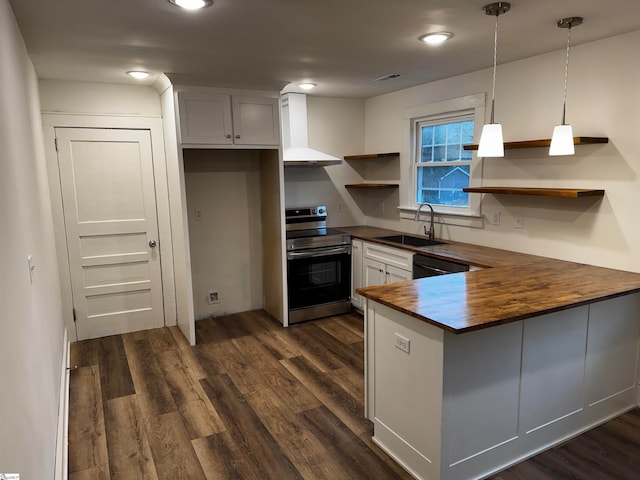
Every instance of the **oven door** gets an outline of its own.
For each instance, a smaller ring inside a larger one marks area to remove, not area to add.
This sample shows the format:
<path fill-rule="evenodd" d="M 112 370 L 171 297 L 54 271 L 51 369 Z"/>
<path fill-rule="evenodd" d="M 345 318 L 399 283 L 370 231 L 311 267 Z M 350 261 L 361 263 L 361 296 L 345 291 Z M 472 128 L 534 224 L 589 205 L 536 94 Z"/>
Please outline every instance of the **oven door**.
<path fill-rule="evenodd" d="M 308 250 L 287 252 L 289 310 L 303 308 L 346 300 L 350 299 L 351 255 L 351 245 L 323 248 Z"/>

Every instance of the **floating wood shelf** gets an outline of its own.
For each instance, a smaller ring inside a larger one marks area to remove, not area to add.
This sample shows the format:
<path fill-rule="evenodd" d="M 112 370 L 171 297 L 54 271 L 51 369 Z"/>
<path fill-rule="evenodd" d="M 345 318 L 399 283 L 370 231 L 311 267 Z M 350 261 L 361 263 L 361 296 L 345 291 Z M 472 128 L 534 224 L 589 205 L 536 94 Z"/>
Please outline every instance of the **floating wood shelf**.
<path fill-rule="evenodd" d="M 399 156 L 399 152 L 390 152 L 388 153 L 377 153 L 367 154 L 351 155 L 342 157 L 346 160 L 370 159 Z"/>
<path fill-rule="evenodd" d="M 360 184 L 349 184 L 345 185 L 345 188 L 350 189 L 388 189 L 399 188 L 399 184 L 381 183 L 362 183 Z"/>
<path fill-rule="evenodd" d="M 541 140 L 517 141 L 504 143 L 504 148 L 508 149 L 535 148 L 540 147 L 549 147 L 552 139 L 539 139 Z M 579 136 L 574 138 L 574 145 L 601 144 L 609 143 L 608 137 L 583 137 Z M 465 145 L 463 150 L 478 150 L 478 144 L 473 144 L 471 145 Z"/>
<path fill-rule="evenodd" d="M 579 189 L 557 188 L 539 188 L 517 187 L 499 187 L 477 187 L 463 188 L 463 191 L 469 193 L 483 193 L 496 194 L 519 195 L 547 196 L 554 197 L 566 197 L 570 198 L 587 197 L 603 196 L 606 191 L 597 189 Z"/>

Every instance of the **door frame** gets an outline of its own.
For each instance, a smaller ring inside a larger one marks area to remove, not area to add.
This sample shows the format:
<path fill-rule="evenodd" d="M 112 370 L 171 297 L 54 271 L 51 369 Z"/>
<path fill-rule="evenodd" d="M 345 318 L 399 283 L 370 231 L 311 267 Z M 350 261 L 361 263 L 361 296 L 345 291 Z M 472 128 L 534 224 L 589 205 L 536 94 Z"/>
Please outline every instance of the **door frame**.
<path fill-rule="evenodd" d="M 146 130 L 150 132 L 156 194 L 156 204 L 160 247 L 164 314 L 164 326 L 177 325 L 177 316 L 175 282 L 169 200 L 162 117 L 110 115 L 89 115 L 42 113 L 43 131 L 49 188 L 53 216 L 56 251 L 60 277 L 63 317 L 72 342 L 77 340 L 73 316 L 73 302 L 65 226 L 64 222 L 63 205 L 55 137 L 55 128 L 85 128 Z"/>

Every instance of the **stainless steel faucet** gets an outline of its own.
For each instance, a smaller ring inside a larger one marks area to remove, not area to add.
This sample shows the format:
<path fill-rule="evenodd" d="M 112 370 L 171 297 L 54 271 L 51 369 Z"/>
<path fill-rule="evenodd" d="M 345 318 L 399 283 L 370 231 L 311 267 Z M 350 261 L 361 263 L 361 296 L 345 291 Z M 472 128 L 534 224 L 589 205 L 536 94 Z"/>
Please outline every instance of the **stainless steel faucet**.
<path fill-rule="evenodd" d="M 424 204 L 419 204 L 415 214 L 414 221 L 418 222 L 420 219 L 420 212 L 422 207 L 425 206 L 429 207 L 430 211 L 430 222 L 429 229 L 427 232 L 427 226 L 423 225 L 425 234 L 430 240 L 435 240 L 434 216 L 434 210 L 431 204 L 427 203 L 422 203 Z"/>

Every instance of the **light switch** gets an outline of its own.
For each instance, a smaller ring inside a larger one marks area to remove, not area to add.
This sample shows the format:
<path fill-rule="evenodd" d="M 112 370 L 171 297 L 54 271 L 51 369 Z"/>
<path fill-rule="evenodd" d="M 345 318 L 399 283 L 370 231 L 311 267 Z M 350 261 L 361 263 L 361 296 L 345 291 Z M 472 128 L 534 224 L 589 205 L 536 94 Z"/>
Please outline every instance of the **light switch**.
<path fill-rule="evenodd" d="M 33 261 L 32 255 L 28 255 L 27 258 L 28 263 L 29 279 L 31 285 L 33 285 L 33 279 L 34 275 L 35 265 Z"/>

